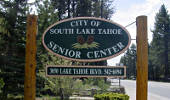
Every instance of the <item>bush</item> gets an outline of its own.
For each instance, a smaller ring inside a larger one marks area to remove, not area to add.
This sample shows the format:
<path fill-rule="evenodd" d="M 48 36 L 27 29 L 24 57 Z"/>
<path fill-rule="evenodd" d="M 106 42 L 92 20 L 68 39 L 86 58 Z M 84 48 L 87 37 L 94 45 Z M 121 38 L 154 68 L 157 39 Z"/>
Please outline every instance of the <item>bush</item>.
<path fill-rule="evenodd" d="M 94 99 L 97 100 L 129 100 L 129 96 L 124 94 L 112 93 L 106 93 L 104 94 L 98 94 L 94 95 Z"/>
<path fill-rule="evenodd" d="M 0 93 L 1 91 L 1 87 L 2 89 L 5 84 L 2 78 L 0 78 Z"/>

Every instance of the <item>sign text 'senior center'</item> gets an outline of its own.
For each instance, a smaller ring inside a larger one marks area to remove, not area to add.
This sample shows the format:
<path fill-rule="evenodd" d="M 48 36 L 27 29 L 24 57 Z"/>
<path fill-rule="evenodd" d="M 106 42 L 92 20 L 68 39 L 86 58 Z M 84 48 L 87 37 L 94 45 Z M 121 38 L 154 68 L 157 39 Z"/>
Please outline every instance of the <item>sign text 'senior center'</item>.
<path fill-rule="evenodd" d="M 101 50 L 91 51 L 87 52 L 86 56 L 88 59 L 99 58 L 100 58 L 111 55 L 114 53 L 116 53 L 120 51 L 121 49 L 125 47 L 121 42 L 118 42 L 117 44 L 112 47 Z M 63 48 L 52 41 L 51 40 L 47 46 L 52 50 L 55 52 L 56 52 L 63 55 L 68 56 L 72 58 L 77 58 L 75 59 L 80 58 L 81 58 L 81 53 L 82 55 L 81 51 L 78 51 L 77 49 L 77 51 L 69 49 Z"/>

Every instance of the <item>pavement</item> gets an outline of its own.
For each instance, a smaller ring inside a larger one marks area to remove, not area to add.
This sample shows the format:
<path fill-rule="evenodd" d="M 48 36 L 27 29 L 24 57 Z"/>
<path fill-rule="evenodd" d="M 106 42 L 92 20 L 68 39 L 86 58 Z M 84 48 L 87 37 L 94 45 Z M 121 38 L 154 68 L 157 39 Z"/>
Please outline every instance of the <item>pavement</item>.
<path fill-rule="evenodd" d="M 170 100 L 170 83 L 156 82 L 149 81 L 148 84 L 148 100 Z M 136 100 L 136 81 L 134 80 L 121 80 L 121 85 L 125 87 L 126 94 L 130 96 L 130 100 Z"/>

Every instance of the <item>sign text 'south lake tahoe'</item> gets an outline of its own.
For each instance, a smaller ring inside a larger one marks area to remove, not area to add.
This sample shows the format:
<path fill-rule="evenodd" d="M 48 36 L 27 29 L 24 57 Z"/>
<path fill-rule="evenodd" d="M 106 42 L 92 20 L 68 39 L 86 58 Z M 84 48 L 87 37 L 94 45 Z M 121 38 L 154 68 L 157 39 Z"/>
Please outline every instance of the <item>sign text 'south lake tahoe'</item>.
<path fill-rule="evenodd" d="M 58 22 L 52 25 L 44 32 L 42 40 L 44 45 L 46 49 L 58 56 L 71 60 L 81 61 L 88 62 L 99 61 L 108 59 L 117 56 L 125 51 L 129 46 L 131 39 L 129 34 L 127 30 L 120 25 L 116 23 L 104 19 L 89 17 L 77 17 L 79 18 L 74 18 L 61 21 Z"/>

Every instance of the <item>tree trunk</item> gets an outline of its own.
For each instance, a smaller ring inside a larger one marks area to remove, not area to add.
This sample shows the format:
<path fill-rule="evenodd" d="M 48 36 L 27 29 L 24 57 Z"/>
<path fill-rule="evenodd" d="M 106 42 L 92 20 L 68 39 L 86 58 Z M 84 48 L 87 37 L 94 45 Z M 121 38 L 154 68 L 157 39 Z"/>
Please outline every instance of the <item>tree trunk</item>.
<path fill-rule="evenodd" d="M 63 100 L 64 100 L 64 95 L 63 90 L 64 89 L 60 88 L 60 99 Z"/>
<path fill-rule="evenodd" d="M 164 58 L 165 56 L 164 61 L 165 71 L 164 76 L 165 82 L 168 78 L 169 69 L 168 66 L 168 40 L 166 34 L 164 37 Z"/>
<path fill-rule="evenodd" d="M 67 6 L 68 6 L 67 10 L 68 8 L 68 18 L 70 18 L 70 0 L 68 0 Z"/>
<path fill-rule="evenodd" d="M 103 0 L 101 0 L 101 18 L 103 18 Z"/>
<path fill-rule="evenodd" d="M 60 94 L 59 92 L 60 98 L 62 100 L 64 100 L 64 95 L 63 90 L 61 86 L 61 79 L 59 78 L 58 84 L 60 88 L 59 89 Z"/>
<path fill-rule="evenodd" d="M 6 83 L 3 88 L 3 91 L 1 96 L 0 97 L 1 100 L 7 100 L 7 94 L 8 94 L 6 90 L 8 89 L 6 89 L 7 87 Z M 4 82 L 5 82 L 5 81 L 4 80 Z"/>
<path fill-rule="evenodd" d="M 75 0 L 73 0 L 72 7 L 73 17 L 75 17 Z"/>

